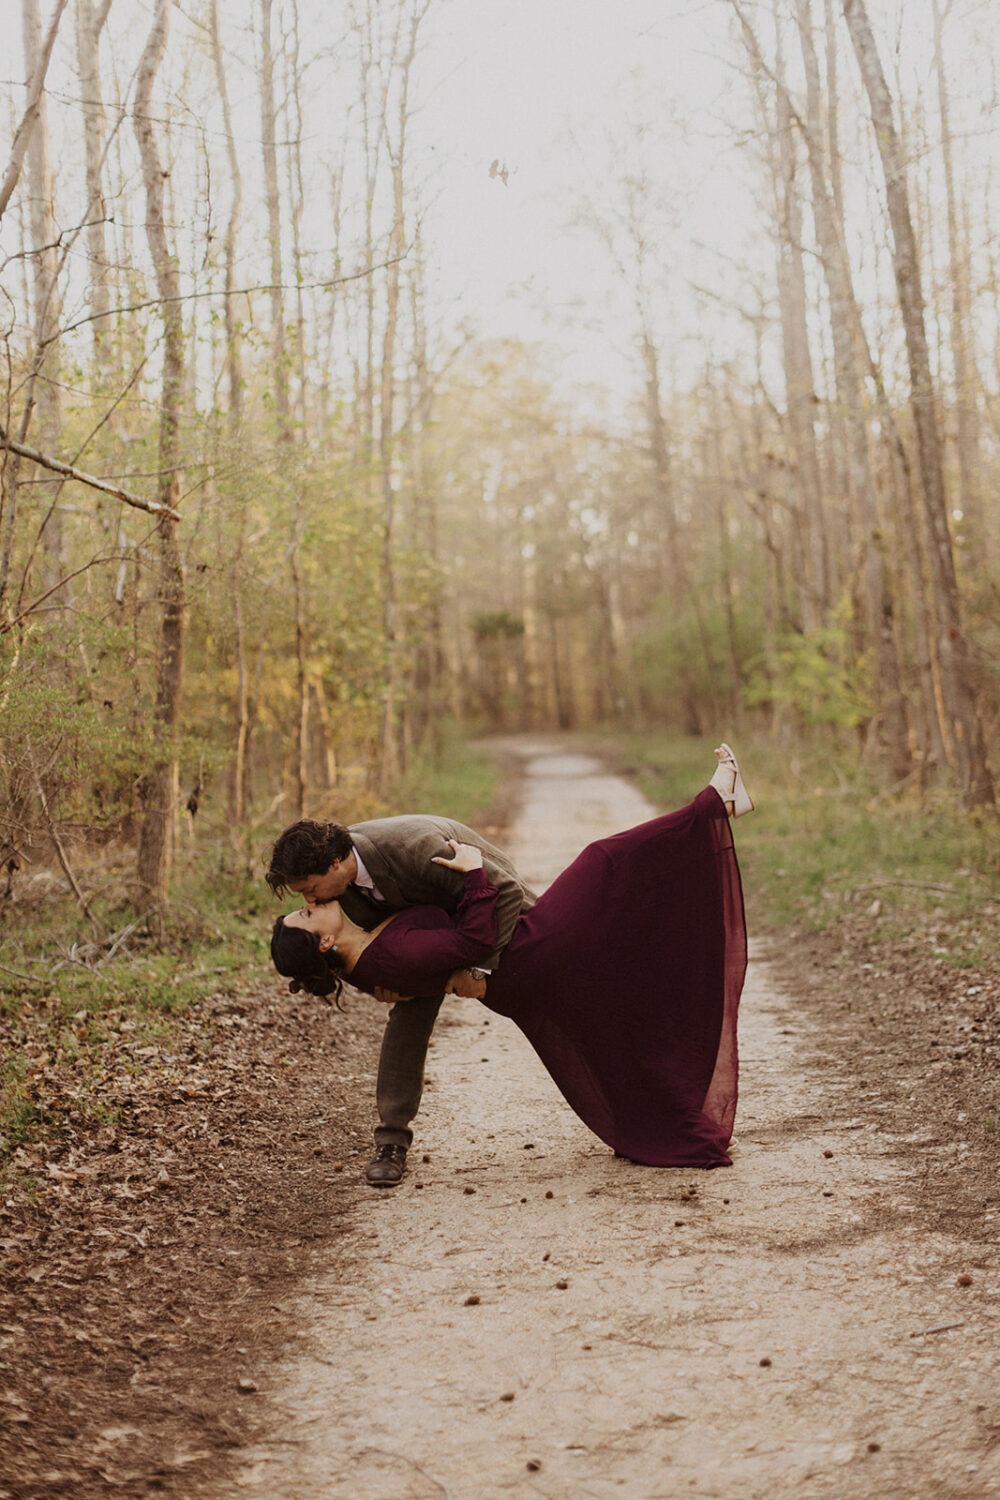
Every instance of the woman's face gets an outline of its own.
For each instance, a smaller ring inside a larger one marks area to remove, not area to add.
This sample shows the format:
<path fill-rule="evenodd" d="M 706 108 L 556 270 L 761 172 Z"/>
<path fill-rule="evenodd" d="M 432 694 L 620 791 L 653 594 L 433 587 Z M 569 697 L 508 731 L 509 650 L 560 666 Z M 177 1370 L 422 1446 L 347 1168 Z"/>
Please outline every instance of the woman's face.
<path fill-rule="evenodd" d="M 307 906 L 298 911 L 286 915 L 284 919 L 285 926 L 291 928 L 299 928 L 314 935 L 318 939 L 320 951 L 327 951 L 333 947 L 343 928 L 344 920 L 339 903 L 333 901 L 317 906 Z"/>

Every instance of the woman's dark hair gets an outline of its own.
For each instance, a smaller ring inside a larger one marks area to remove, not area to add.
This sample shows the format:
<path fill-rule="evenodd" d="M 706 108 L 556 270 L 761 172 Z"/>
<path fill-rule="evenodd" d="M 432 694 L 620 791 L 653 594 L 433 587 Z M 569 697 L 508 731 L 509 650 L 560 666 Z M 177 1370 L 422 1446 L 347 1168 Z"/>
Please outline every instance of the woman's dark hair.
<path fill-rule="evenodd" d="M 293 993 L 304 991 L 321 998 L 332 996 L 338 1001 L 343 986 L 341 975 L 346 971 L 343 956 L 336 947 L 324 952 L 320 950 L 318 936 L 297 927 L 288 927 L 280 915 L 274 924 L 271 941 L 271 958 L 278 973 L 293 980 L 288 989 Z"/>
<path fill-rule="evenodd" d="M 281 833 L 274 844 L 265 878 L 269 887 L 279 897 L 288 889 L 290 880 L 303 880 L 313 875 L 325 874 L 334 862 L 346 859 L 352 850 L 353 844 L 349 829 L 343 825 L 312 820 L 302 820 L 291 825 Z"/>

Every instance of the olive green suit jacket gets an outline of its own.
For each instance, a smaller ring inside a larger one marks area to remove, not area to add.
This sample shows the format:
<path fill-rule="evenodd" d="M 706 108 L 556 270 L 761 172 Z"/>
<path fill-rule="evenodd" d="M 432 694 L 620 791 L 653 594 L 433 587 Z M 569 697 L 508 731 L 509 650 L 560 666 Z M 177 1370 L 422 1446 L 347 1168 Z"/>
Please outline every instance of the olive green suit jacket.
<path fill-rule="evenodd" d="M 485 872 L 499 891 L 497 906 L 498 942 L 496 951 L 483 965 L 495 969 L 513 931 L 518 914 L 533 904 L 536 895 L 524 884 L 507 855 L 472 829 L 453 820 L 429 815 L 405 815 L 357 823 L 349 827 L 352 842 L 385 902 L 376 904 L 358 887 L 350 885 L 339 899 L 348 918 L 369 929 L 390 912 L 421 904 L 437 905 L 453 913 L 459 905 L 464 887 L 463 873 L 432 863 L 432 856 L 450 854 L 448 838 L 475 846 L 483 852 Z"/>

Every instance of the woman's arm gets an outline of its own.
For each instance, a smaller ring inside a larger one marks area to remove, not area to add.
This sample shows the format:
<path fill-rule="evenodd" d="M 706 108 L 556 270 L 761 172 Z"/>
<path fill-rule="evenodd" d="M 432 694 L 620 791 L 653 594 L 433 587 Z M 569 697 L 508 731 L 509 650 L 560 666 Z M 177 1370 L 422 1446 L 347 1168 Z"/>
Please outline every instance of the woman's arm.
<path fill-rule="evenodd" d="M 448 838 L 453 852 L 450 857 L 434 857 L 432 863 L 454 870 L 467 871 L 483 867 L 489 880 L 497 888 L 496 914 L 497 934 L 494 945 L 495 951 L 490 954 L 488 967 L 495 968 L 504 949 L 510 941 L 517 918 L 524 905 L 524 892 L 521 886 L 486 857 L 479 846 Z M 463 986 L 452 986 L 452 992 L 472 995 L 476 998 L 483 998 L 483 989 L 468 990 Z"/>
<path fill-rule="evenodd" d="M 427 925 L 419 925 L 418 908 L 402 913 L 379 932 L 363 951 L 350 975 L 350 983 L 371 993 L 376 986 L 403 994 L 442 993 L 455 970 L 482 961 L 491 955 L 496 945 L 496 890 L 482 869 L 473 869 L 464 875 L 464 893 L 454 918 L 438 908 L 426 908 Z"/>
<path fill-rule="evenodd" d="M 358 825 L 360 851 L 364 857 L 366 845 L 372 849 L 371 873 L 377 877 L 380 859 L 389 867 L 402 899 L 393 902 L 397 908 L 429 903 L 455 913 L 462 893 L 462 876 L 449 861 L 435 862 L 445 843 L 454 838 L 479 847 L 484 857 L 484 867 L 491 882 L 498 890 L 497 915 L 498 922 L 497 939 L 487 959 L 487 967 L 495 968 L 513 932 L 518 915 L 533 899 L 502 852 L 464 826 L 441 819 L 412 817 Z"/>

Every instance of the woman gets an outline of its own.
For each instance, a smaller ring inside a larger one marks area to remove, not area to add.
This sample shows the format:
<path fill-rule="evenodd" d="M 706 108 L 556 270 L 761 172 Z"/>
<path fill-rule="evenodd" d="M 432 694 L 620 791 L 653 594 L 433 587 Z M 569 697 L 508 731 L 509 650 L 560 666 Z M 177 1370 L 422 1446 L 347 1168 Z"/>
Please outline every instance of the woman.
<path fill-rule="evenodd" d="M 723 744 L 711 783 L 686 807 L 589 845 L 520 918 L 499 968 L 487 978 L 484 1004 L 517 1023 L 580 1118 L 618 1154 L 651 1166 L 711 1167 L 732 1164 L 727 1152 L 737 1101 L 736 1017 L 746 966 L 746 938 L 741 887 L 729 819 L 753 809 L 733 753 Z M 270 950 L 277 969 L 314 994 L 339 993 L 342 975 L 370 994 L 378 987 L 402 994 L 441 993 L 454 969 L 483 961 L 496 947 L 495 891 L 482 869 L 482 854 L 475 847 L 450 841 L 452 852 L 434 860 L 465 874 L 464 896 L 455 916 L 431 905 L 408 908 L 367 932 L 349 921 L 334 901 L 277 920 Z"/>

